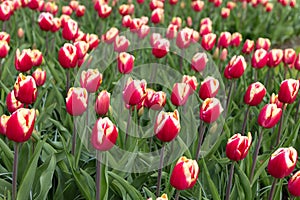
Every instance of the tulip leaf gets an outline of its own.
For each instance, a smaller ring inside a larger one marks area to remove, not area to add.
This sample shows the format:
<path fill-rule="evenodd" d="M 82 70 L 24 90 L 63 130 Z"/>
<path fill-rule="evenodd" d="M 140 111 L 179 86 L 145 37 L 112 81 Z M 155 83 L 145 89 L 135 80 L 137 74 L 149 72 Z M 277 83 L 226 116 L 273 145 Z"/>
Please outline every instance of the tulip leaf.
<path fill-rule="evenodd" d="M 202 159 L 203 169 L 205 176 L 208 182 L 208 186 L 211 192 L 212 196 L 213 199 L 216 200 L 221 200 L 220 196 L 215 185 L 212 180 L 209 174 L 209 171 L 208 170 L 204 159 Z"/>
<path fill-rule="evenodd" d="M 7 158 L 11 161 L 11 167 L 7 166 L 9 168 L 13 167 L 12 166 L 13 159 L 14 157 L 13 153 L 4 141 L 0 138 L 0 151 L 4 153 Z"/>
<path fill-rule="evenodd" d="M 245 171 L 241 170 L 240 166 L 236 165 L 237 171 L 238 177 L 239 175 L 240 182 L 243 188 L 245 195 L 245 199 L 248 200 L 248 199 L 250 200 L 252 199 L 252 195 L 250 182 L 248 178 L 244 172 Z"/>
<path fill-rule="evenodd" d="M 258 169 L 257 169 L 252 181 L 251 186 L 252 187 L 255 182 L 259 177 L 265 169 L 268 163 L 268 159 L 264 159 L 266 160 L 260 165 Z"/>

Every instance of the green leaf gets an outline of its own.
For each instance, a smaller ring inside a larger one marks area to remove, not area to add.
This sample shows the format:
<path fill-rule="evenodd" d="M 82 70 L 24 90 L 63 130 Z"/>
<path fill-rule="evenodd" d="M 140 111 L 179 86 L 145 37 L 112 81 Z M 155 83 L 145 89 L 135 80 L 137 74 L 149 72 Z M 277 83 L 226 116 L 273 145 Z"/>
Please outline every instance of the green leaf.
<path fill-rule="evenodd" d="M 248 178 L 244 172 L 243 169 L 242 171 L 238 165 L 236 165 L 237 169 L 237 173 L 239 177 L 241 185 L 242 185 L 245 195 L 245 199 L 248 200 L 248 199 L 251 200 L 252 198 L 251 187 L 250 182 Z"/>
<path fill-rule="evenodd" d="M 209 174 L 204 158 L 203 160 L 202 158 L 203 168 L 204 173 L 209 185 L 208 186 L 211 192 L 212 196 L 214 200 L 221 200 L 220 197 L 220 196 L 215 185 L 212 180 Z"/>

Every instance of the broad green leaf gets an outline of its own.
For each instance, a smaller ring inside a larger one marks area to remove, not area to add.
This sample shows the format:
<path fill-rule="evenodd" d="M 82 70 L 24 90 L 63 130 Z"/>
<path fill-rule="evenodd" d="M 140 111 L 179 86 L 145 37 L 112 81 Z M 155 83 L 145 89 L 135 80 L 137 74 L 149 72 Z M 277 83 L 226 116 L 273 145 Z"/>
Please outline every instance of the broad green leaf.
<path fill-rule="evenodd" d="M 220 196 L 215 185 L 212 180 L 209 173 L 204 159 L 202 159 L 203 169 L 204 173 L 209 185 L 208 186 L 211 192 L 212 196 L 213 199 L 216 200 L 221 200 L 220 197 Z"/>

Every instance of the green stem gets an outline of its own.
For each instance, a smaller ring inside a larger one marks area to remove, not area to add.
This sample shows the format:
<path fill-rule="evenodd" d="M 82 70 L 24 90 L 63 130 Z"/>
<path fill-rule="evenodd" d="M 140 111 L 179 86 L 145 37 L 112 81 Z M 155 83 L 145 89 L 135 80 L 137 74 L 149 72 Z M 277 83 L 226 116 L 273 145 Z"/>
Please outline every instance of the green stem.
<path fill-rule="evenodd" d="M 224 117 L 226 117 L 229 107 L 232 94 L 232 92 L 234 85 L 234 81 L 231 81 L 229 90 L 228 94 L 227 103 L 226 101 L 226 106 L 224 114 Z"/>
<path fill-rule="evenodd" d="M 129 109 L 127 123 L 126 132 L 124 144 L 124 148 L 126 145 L 126 143 L 128 139 L 128 134 L 131 121 L 131 111 L 132 107 L 130 105 Z"/>
<path fill-rule="evenodd" d="M 248 106 L 246 111 L 243 124 L 242 129 L 242 135 L 244 135 L 246 127 L 246 124 L 250 109 L 250 106 Z"/>
<path fill-rule="evenodd" d="M 175 200 L 179 200 L 180 192 L 180 190 L 178 190 L 176 191 Z"/>
<path fill-rule="evenodd" d="M 200 156 L 200 151 L 204 136 L 204 131 L 205 129 L 204 124 L 204 123 L 201 119 L 199 129 L 199 138 L 196 154 L 196 160 L 199 160 Z"/>
<path fill-rule="evenodd" d="M 18 155 L 19 147 L 19 143 L 15 143 L 14 150 L 14 156 L 13 167 L 12 184 L 12 200 L 15 200 L 17 195 L 17 181 L 18 165 Z"/>
<path fill-rule="evenodd" d="M 253 161 L 251 170 L 250 179 L 250 183 L 252 183 L 253 178 L 256 165 L 258 155 L 262 140 L 263 136 L 263 130 L 261 130 L 261 133 L 260 131 L 258 142 L 256 146 L 253 158 Z"/>
<path fill-rule="evenodd" d="M 295 123 L 297 123 L 298 119 L 299 112 L 300 106 L 300 98 L 299 101 L 298 101 L 295 115 Z"/>
<path fill-rule="evenodd" d="M 97 151 L 96 156 L 96 200 L 100 200 L 101 196 L 101 161 L 102 157 L 101 152 Z"/>
<path fill-rule="evenodd" d="M 276 184 L 278 179 L 274 178 L 271 188 L 270 194 L 268 200 L 273 200 L 274 192 L 275 194 Z"/>
<path fill-rule="evenodd" d="M 235 162 L 232 162 L 230 170 L 229 178 L 227 187 L 226 192 L 226 200 L 229 200 L 230 194 L 232 183 L 234 171 L 234 166 Z"/>
<path fill-rule="evenodd" d="M 77 136 L 76 131 L 77 133 L 76 128 L 76 123 L 75 118 L 74 116 L 73 127 L 73 131 L 72 142 L 72 146 L 71 153 L 74 157 L 75 154 L 76 146 L 76 134 Z"/>
<path fill-rule="evenodd" d="M 158 172 L 157 188 L 156 192 L 156 196 L 159 197 L 160 191 L 161 182 L 162 174 L 163 160 L 165 147 L 165 143 L 163 143 L 163 145 L 161 149 L 160 160 Z"/>
<path fill-rule="evenodd" d="M 284 115 L 286 108 L 287 104 L 283 104 L 283 109 L 281 117 L 279 126 L 278 131 L 276 143 L 275 147 L 276 146 L 279 144 L 282 132 L 282 126 L 284 119 Z"/>
<path fill-rule="evenodd" d="M 67 78 L 66 83 L 66 92 L 68 93 L 70 86 L 70 69 L 67 69 L 67 75 L 66 73 Z"/>

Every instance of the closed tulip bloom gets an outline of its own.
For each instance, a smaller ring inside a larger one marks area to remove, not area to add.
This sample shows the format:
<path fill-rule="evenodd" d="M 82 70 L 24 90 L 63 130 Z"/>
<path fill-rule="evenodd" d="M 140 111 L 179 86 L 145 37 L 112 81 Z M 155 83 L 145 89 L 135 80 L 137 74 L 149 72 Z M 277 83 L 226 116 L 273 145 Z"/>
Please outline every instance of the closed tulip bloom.
<path fill-rule="evenodd" d="M 187 101 L 189 96 L 190 96 L 191 92 L 191 88 L 189 84 L 185 83 L 175 83 L 172 90 L 171 99 L 172 104 L 176 106 L 180 106 L 184 105 Z"/>
<path fill-rule="evenodd" d="M 53 25 L 53 15 L 50 13 L 44 12 L 40 14 L 38 20 L 39 28 L 40 26 L 41 30 L 46 31 L 50 31 Z"/>
<path fill-rule="evenodd" d="M 191 38 L 191 43 L 196 43 L 200 40 L 200 36 L 199 32 L 192 29 L 191 28 L 192 33 Z"/>
<path fill-rule="evenodd" d="M 78 31 L 78 26 L 77 22 L 71 19 L 69 19 L 67 23 L 64 26 L 62 31 L 62 35 L 64 39 L 69 40 L 74 40 L 76 35 L 77 35 Z"/>
<path fill-rule="evenodd" d="M 33 66 L 39 66 L 41 65 L 43 60 L 43 56 L 41 52 L 39 50 L 35 49 L 34 49 L 32 50 L 31 51 L 31 55 L 30 53 L 31 57 Z"/>
<path fill-rule="evenodd" d="M 248 136 L 243 136 L 240 134 L 239 133 L 232 136 L 228 141 L 226 147 L 226 155 L 230 160 L 237 161 L 243 160 L 247 155 L 251 145 L 252 141 L 252 137 L 250 132 L 249 131 Z"/>
<path fill-rule="evenodd" d="M 288 147 L 290 148 L 280 148 L 278 149 L 272 154 L 270 159 L 269 160 L 267 168 L 269 174 L 274 177 L 277 178 L 283 178 L 291 174 L 295 167 L 297 162 L 297 151 L 292 147 Z"/>
<path fill-rule="evenodd" d="M 2 3 L 0 5 L 0 21 L 5 21 L 9 20 L 12 13 L 11 10 L 10 6 L 6 5 L 8 4 Z"/>
<path fill-rule="evenodd" d="M 68 20 L 72 19 L 71 18 L 70 16 L 62 14 L 59 19 L 60 19 L 61 24 L 61 28 L 62 28 L 67 24 Z"/>
<path fill-rule="evenodd" d="M 294 62 L 296 58 L 296 53 L 294 49 L 288 48 L 290 49 L 285 49 L 284 51 L 283 62 L 288 65 L 292 65 Z"/>
<path fill-rule="evenodd" d="M 265 50 L 261 48 L 262 49 L 259 49 L 255 50 L 255 51 L 252 57 L 251 63 L 253 67 L 254 68 L 258 69 L 263 68 L 267 64 L 269 56 L 268 57 L 268 52 Z"/>
<path fill-rule="evenodd" d="M 117 128 L 111 121 L 108 117 L 104 117 L 106 118 L 101 118 L 97 120 L 93 128 L 91 138 L 91 142 L 93 146 L 96 150 L 103 151 L 107 151 L 111 149 L 115 144 L 118 136 L 118 130 Z"/>
<path fill-rule="evenodd" d="M 231 33 L 227 32 L 222 32 L 220 35 L 219 39 L 218 40 L 218 47 L 226 48 L 230 45 L 231 39 Z"/>
<path fill-rule="evenodd" d="M 117 36 L 114 43 L 114 51 L 119 52 L 119 53 L 122 52 L 126 52 L 130 44 L 129 40 L 124 36 Z"/>
<path fill-rule="evenodd" d="M 276 104 L 266 104 L 261 110 L 258 116 L 258 124 L 263 127 L 266 128 L 271 128 L 275 126 L 281 118 L 282 110 L 281 108 L 278 108 Z"/>
<path fill-rule="evenodd" d="M 11 116 L 7 116 L 3 114 L 0 118 L 0 134 L 5 135 L 6 134 L 7 122 L 10 117 Z"/>
<path fill-rule="evenodd" d="M 58 7 L 55 2 L 46 2 L 45 5 L 45 10 L 44 8 L 45 11 L 53 14 L 54 15 L 56 15 L 58 11 Z"/>
<path fill-rule="evenodd" d="M 197 1 L 192 1 L 191 4 L 192 9 L 197 12 L 201 12 L 203 10 L 204 6 L 204 2 L 200 0 L 195 0 Z"/>
<path fill-rule="evenodd" d="M 201 27 L 203 25 L 208 25 L 212 26 L 212 22 L 210 18 L 206 17 L 206 18 L 201 19 L 200 23 Z"/>
<path fill-rule="evenodd" d="M 128 80 L 125 87 L 123 91 L 123 99 L 125 103 L 131 106 L 132 106 L 136 105 L 143 101 L 146 96 L 146 88 L 147 84 L 145 80 L 133 80 L 132 78 L 128 78 Z"/>
<path fill-rule="evenodd" d="M 65 43 L 63 47 L 61 47 L 58 53 L 58 60 L 62 67 L 65 68 L 75 68 L 77 64 L 78 58 L 77 54 L 77 50 L 75 46 L 69 43 Z"/>
<path fill-rule="evenodd" d="M 4 32 L 0 32 L 0 41 L 6 41 L 9 45 L 10 41 L 10 35 L 8 33 Z"/>
<path fill-rule="evenodd" d="M 71 87 L 68 92 L 66 100 L 66 109 L 69 114 L 73 116 L 78 116 L 82 115 L 87 109 L 88 97 L 87 89 L 78 87 L 79 88 Z"/>
<path fill-rule="evenodd" d="M 238 78 L 242 76 L 247 66 L 247 64 L 243 56 L 239 55 L 239 56 L 234 55 L 236 56 L 232 57 L 225 69 L 224 75 L 225 74 L 227 74 L 231 78 Z"/>
<path fill-rule="evenodd" d="M 252 40 L 247 39 L 244 44 L 242 49 L 242 53 L 247 54 L 249 54 L 253 51 L 254 47 L 254 41 Z"/>
<path fill-rule="evenodd" d="M 259 82 L 256 82 L 249 85 L 244 96 L 244 103 L 249 105 L 250 106 L 256 106 L 261 103 L 266 93 L 266 89 L 263 84 Z"/>
<path fill-rule="evenodd" d="M 230 45 L 233 46 L 238 47 L 241 43 L 242 39 L 242 35 L 240 33 L 236 32 L 231 35 L 231 40 Z"/>
<path fill-rule="evenodd" d="M 200 31 L 199 32 L 201 37 L 203 37 L 203 36 L 212 32 L 212 25 L 206 24 L 204 24 L 200 26 Z"/>
<path fill-rule="evenodd" d="M 125 27 L 129 28 L 131 26 L 132 20 L 131 16 L 129 15 L 125 15 L 124 17 L 123 15 L 122 22 L 122 26 Z"/>
<path fill-rule="evenodd" d="M 152 50 L 152 54 L 157 58 L 161 58 L 165 56 L 169 52 L 170 44 L 169 40 L 163 38 L 161 39 L 157 39 L 154 43 Z"/>
<path fill-rule="evenodd" d="M 163 22 L 164 18 L 164 10 L 162 8 L 158 8 L 154 10 L 153 10 L 151 15 L 151 19 L 152 23 L 156 24 L 161 23 Z"/>
<path fill-rule="evenodd" d="M 196 53 L 192 58 L 191 65 L 192 70 L 196 71 L 197 72 L 202 72 L 205 68 L 208 61 L 208 59 L 206 53 L 202 52 L 200 52 Z"/>
<path fill-rule="evenodd" d="M 269 51 L 268 56 L 268 60 L 267 65 L 270 67 L 274 67 L 278 66 L 281 62 L 283 58 L 283 50 L 279 49 L 273 49 Z"/>
<path fill-rule="evenodd" d="M 106 18 L 110 15 L 112 11 L 112 7 L 111 7 L 107 4 L 104 4 L 100 5 L 100 7 L 98 11 L 98 16 L 101 18 Z"/>
<path fill-rule="evenodd" d="M 98 115 L 102 116 L 107 114 L 109 109 L 110 103 L 110 96 L 111 94 L 105 90 L 104 90 L 100 92 L 97 97 L 95 104 L 95 111 Z"/>
<path fill-rule="evenodd" d="M 216 96 L 218 92 L 219 88 L 219 81 L 216 79 L 212 77 L 209 76 L 204 79 L 204 80 L 201 84 L 199 91 L 199 97 L 203 100 L 207 99 L 208 98 L 212 98 Z"/>
<path fill-rule="evenodd" d="M 79 6 L 79 2 L 75 0 L 73 0 L 69 2 L 69 5 L 72 9 L 73 10 L 75 11 L 78 7 Z"/>
<path fill-rule="evenodd" d="M 78 59 L 80 59 L 84 58 L 89 49 L 89 44 L 87 42 L 83 41 L 78 41 L 74 43 L 75 48 L 76 47 Z"/>
<path fill-rule="evenodd" d="M 208 51 L 212 50 L 213 46 L 214 47 L 216 40 L 216 34 L 212 33 L 207 33 L 209 34 L 204 35 L 202 38 L 201 44 L 204 49 Z"/>
<path fill-rule="evenodd" d="M 0 40 L 0 58 L 4 58 L 8 55 L 10 48 L 7 42 L 8 41 L 4 41 Z"/>
<path fill-rule="evenodd" d="M 75 12 L 75 13 L 77 17 L 81 17 L 84 16 L 86 8 L 84 5 L 79 5 Z"/>
<path fill-rule="evenodd" d="M 226 5 L 226 7 L 230 9 L 231 10 L 235 8 L 236 7 L 236 3 L 232 1 L 228 1 Z"/>
<path fill-rule="evenodd" d="M 177 162 L 171 174 L 170 180 L 170 184 L 175 188 L 178 190 L 184 190 L 192 188 L 195 184 L 198 178 L 199 172 L 199 168 L 198 164 L 196 160 L 188 159 L 187 158 L 183 156 Z"/>
<path fill-rule="evenodd" d="M 166 93 L 162 91 L 159 91 L 157 92 L 151 89 L 147 89 L 147 94 L 145 99 L 144 106 L 150 109 L 155 110 L 160 110 L 165 106 L 166 102 Z"/>
<path fill-rule="evenodd" d="M 192 29 L 188 28 L 186 28 L 182 29 L 182 30 L 178 32 L 176 40 L 176 45 L 181 49 L 188 48 L 190 44 L 192 35 Z"/>
<path fill-rule="evenodd" d="M 35 102 L 37 95 L 37 90 L 36 83 L 32 76 L 26 76 L 21 73 L 20 73 L 14 85 L 14 93 L 17 100 L 25 104 L 31 104 L 34 102 Z"/>
<path fill-rule="evenodd" d="M 161 111 L 156 118 L 155 124 L 154 127 L 154 132 L 157 138 L 163 142 L 169 142 L 173 140 L 178 134 L 180 130 L 180 123 L 179 114 L 177 110 L 173 111 L 175 112 L 169 112 Z"/>
<path fill-rule="evenodd" d="M 163 2 L 160 0 L 151 0 L 149 4 L 150 9 L 153 10 L 157 8 L 163 8 L 164 6 L 164 2 Z"/>
<path fill-rule="evenodd" d="M 166 38 L 170 40 L 175 38 L 176 37 L 177 37 L 178 30 L 178 26 L 176 25 L 170 24 L 167 29 L 166 34 Z"/>
<path fill-rule="evenodd" d="M 299 71 L 300 69 L 300 53 L 298 53 L 298 55 L 296 57 L 294 64 L 295 69 Z"/>
<path fill-rule="evenodd" d="M 130 25 L 130 31 L 132 32 L 136 32 L 140 29 L 143 24 L 146 24 L 139 18 L 133 18 Z"/>
<path fill-rule="evenodd" d="M 256 42 L 256 49 L 260 49 L 261 48 L 266 50 L 267 51 L 268 51 L 271 45 L 271 43 L 269 39 L 267 38 L 258 38 L 258 40 Z"/>
<path fill-rule="evenodd" d="M 290 104 L 294 102 L 296 98 L 299 91 L 299 80 L 292 79 L 288 79 L 283 81 L 282 82 L 279 90 L 278 97 L 279 101 L 283 103 L 287 103 Z"/>
<path fill-rule="evenodd" d="M 300 171 L 299 171 L 295 173 L 290 179 L 288 183 L 288 190 L 290 193 L 291 194 L 296 197 L 299 197 L 300 195 L 300 189 L 299 191 L 300 183 Z"/>
<path fill-rule="evenodd" d="M 222 51 L 220 55 L 220 60 L 222 61 L 226 61 L 228 53 L 228 51 L 225 47 L 223 50 L 222 48 Z"/>
<path fill-rule="evenodd" d="M 278 108 L 282 108 L 283 104 L 283 103 L 278 100 L 278 93 L 277 95 L 273 93 L 272 94 L 270 98 L 270 104 L 276 104 Z"/>
<path fill-rule="evenodd" d="M 81 74 L 80 83 L 81 87 L 86 89 L 88 91 L 86 92 L 92 93 L 96 92 L 100 86 L 102 82 L 102 74 L 97 70 L 99 69 L 88 69 L 87 71 L 83 70 Z"/>
<path fill-rule="evenodd" d="M 87 34 L 85 38 L 85 40 L 89 45 L 89 50 L 93 50 L 93 49 L 97 48 L 97 45 L 98 47 L 100 41 L 97 35 L 95 34 Z"/>
<path fill-rule="evenodd" d="M 230 14 L 230 9 L 225 7 L 224 6 L 221 10 L 221 17 L 224 19 L 228 18 Z"/>
<path fill-rule="evenodd" d="M 35 118 L 36 120 L 36 114 L 34 109 L 33 109 L 19 108 L 21 109 L 16 110 L 10 117 L 7 122 L 6 133 L 7 138 L 15 142 L 24 142 L 28 140 L 31 136 L 34 128 Z"/>
<path fill-rule="evenodd" d="M 20 108 L 24 107 L 24 104 L 16 99 L 14 94 L 14 90 L 13 90 L 9 93 L 8 94 L 6 98 L 6 105 L 9 112 L 12 113 L 19 109 Z"/>
<path fill-rule="evenodd" d="M 176 5 L 178 2 L 178 0 L 169 0 L 169 4 L 172 5 Z M 167 196 L 166 198 L 168 199 Z"/>
<path fill-rule="evenodd" d="M 46 80 L 46 71 L 41 69 L 42 68 L 38 68 L 32 73 L 32 77 L 33 77 L 35 81 L 37 86 L 41 86 L 44 85 L 44 84 Z"/>
<path fill-rule="evenodd" d="M 102 36 L 102 41 L 106 42 L 104 43 L 110 44 L 114 42 L 116 37 L 118 36 L 119 32 L 119 31 L 116 27 L 112 27 L 103 35 Z"/>
<path fill-rule="evenodd" d="M 128 4 L 123 4 L 121 5 L 120 5 L 118 10 L 119 10 L 120 15 L 125 16 L 125 15 L 129 15 L 130 14 L 129 11 L 130 13 L 129 7 L 130 9 L 130 5 Z"/>
<path fill-rule="evenodd" d="M 151 47 L 153 47 L 156 41 L 156 40 L 161 39 L 162 39 L 162 35 L 159 33 L 152 33 L 150 36 L 150 43 Z"/>
<path fill-rule="evenodd" d="M 131 73 L 131 72 L 133 69 L 135 57 L 134 56 L 129 54 L 130 53 L 123 52 L 119 54 L 117 61 L 118 68 L 119 72 L 123 74 L 127 74 Z"/>
<path fill-rule="evenodd" d="M 144 39 L 150 32 L 150 27 L 147 25 L 143 24 L 139 30 L 138 30 L 137 34 L 140 39 Z"/>
<path fill-rule="evenodd" d="M 53 32 L 58 32 L 56 31 L 60 30 L 61 26 L 61 22 L 60 18 L 53 18 L 53 25 L 50 31 Z"/>
<path fill-rule="evenodd" d="M 69 6 L 62 6 L 62 14 L 69 15 L 70 16 L 71 15 L 73 11 L 71 7 Z"/>
<path fill-rule="evenodd" d="M 212 123 L 216 121 L 219 117 L 220 115 L 223 111 L 223 109 L 219 100 L 215 98 L 206 98 L 200 107 L 200 119 L 203 121 L 207 123 Z"/>
<path fill-rule="evenodd" d="M 23 49 L 21 53 L 19 49 L 17 49 L 15 56 L 15 66 L 16 70 L 17 70 L 21 72 L 25 72 L 29 70 L 33 67 L 32 57 L 32 53 L 30 49 Z"/>
<path fill-rule="evenodd" d="M 198 85 L 197 78 L 194 76 L 185 75 L 182 77 L 182 81 L 180 82 L 189 84 L 190 88 L 190 94 L 194 93 L 192 92 L 195 91 Z"/>

